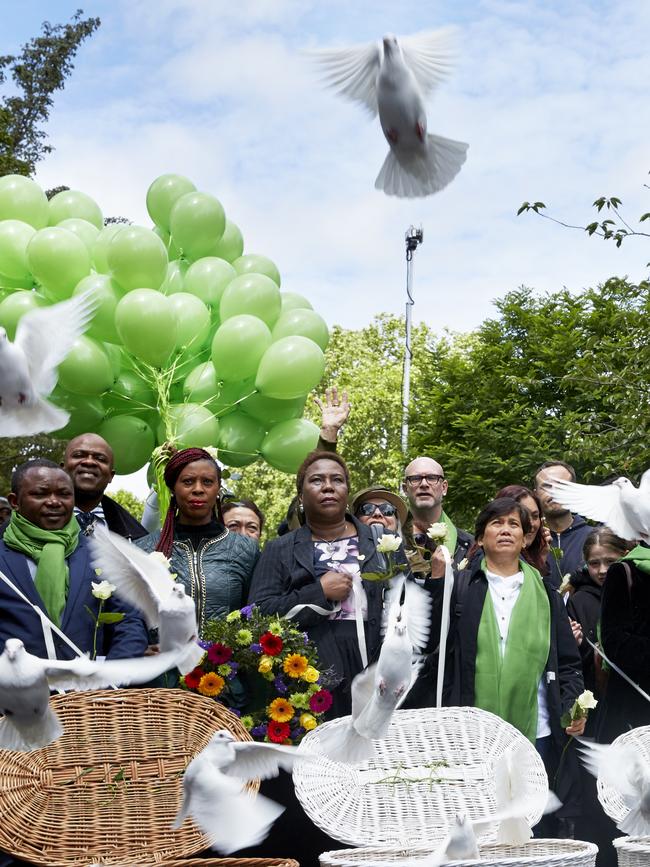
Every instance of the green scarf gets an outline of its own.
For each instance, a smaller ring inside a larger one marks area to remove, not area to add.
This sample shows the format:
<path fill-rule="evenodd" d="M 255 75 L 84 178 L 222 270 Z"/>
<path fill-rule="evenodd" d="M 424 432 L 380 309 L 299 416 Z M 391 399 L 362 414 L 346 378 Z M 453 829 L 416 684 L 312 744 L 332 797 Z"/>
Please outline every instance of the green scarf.
<path fill-rule="evenodd" d="M 500 650 L 500 638 L 490 592 L 488 587 L 478 632 L 475 678 L 475 706 L 494 713 L 514 726 L 534 743 L 537 731 L 537 701 L 538 686 L 547 662 L 550 645 L 550 603 L 538 570 L 520 559 L 520 568 L 524 574 L 524 581 L 513 609 L 503 659 Z M 486 570 L 485 559 L 481 569 Z"/>
<path fill-rule="evenodd" d="M 447 536 L 444 544 L 445 544 L 453 559 L 457 543 L 457 529 L 451 520 L 443 510 L 441 514 L 441 521 L 447 526 Z"/>
<path fill-rule="evenodd" d="M 650 574 L 650 548 L 638 545 L 628 553 L 622 560 L 631 562 L 642 572 Z"/>
<path fill-rule="evenodd" d="M 4 533 L 4 541 L 7 546 L 24 554 L 37 563 L 35 586 L 45 605 L 46 611 L 52 621 L 58 626 L 66 603 L 69 580 L 69 571 L 66 560 L 78 547 L 79 525 L 73 516 L 64 528 L 57 530 L 45 530 L 32 523 L 14 510 L 11 515 L 11 520 Z"/>

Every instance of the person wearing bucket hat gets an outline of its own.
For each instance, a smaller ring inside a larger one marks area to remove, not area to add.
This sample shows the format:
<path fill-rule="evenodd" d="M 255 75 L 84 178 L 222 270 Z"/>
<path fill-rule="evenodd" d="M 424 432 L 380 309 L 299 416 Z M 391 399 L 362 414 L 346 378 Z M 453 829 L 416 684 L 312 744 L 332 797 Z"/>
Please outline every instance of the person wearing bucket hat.
<path fill-rule="evenodd" d="M 361 522 L 369 526 L 380 525 L 389 533 L 402 535 L 402 528 L 408 516 L 408 509 L 406 504 L 399 495 L 382 486 L 370 486 L 355 493 L 350 499 L 350 511 Z"/>

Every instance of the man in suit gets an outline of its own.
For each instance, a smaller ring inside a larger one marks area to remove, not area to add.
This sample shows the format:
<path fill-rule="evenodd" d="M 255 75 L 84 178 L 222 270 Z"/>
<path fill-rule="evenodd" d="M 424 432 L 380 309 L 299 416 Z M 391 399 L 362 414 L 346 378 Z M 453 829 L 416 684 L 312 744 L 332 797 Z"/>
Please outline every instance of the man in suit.
<path fill-rule="evenodd" d="M 114 477 L 113 453 L 108 443 L 97 434 L 85 433 L 74 438 L 68 443 L 61 466 L 70 476 L 74 485 L 75 507 L 75 515 L 84 535 L 91 535 L 97 522 L 104 524 L 113 532 L 130 540 L 134 540 L 147 535 L 147 530 L 121 506 L 105 494 L 105 489 Z"/>
<path fill-rule="evenodd" d="M 21 465 L 13 472 L 10 499 L 13 510 L 9 523 L 3 528 L 0 548 L 0 652 L 9 637 L 20 638 L 29 652 L 43 658 L 71 659 L 76 656 L 75 650 L 54 630 L 44 625 L 36 609 L 40 609 L 80 651 L 112 658 L 140 657 L 147 648 L 148 638 L 145 624 L 135 610 L 112 595 L 103 602 L 93 595 L 93 583 L 111 579 L 109 575 L 98 577 L 91 563 L 88 543 L 73 515 L 74 491 L 70 476 L 53 462 L 37 458 Z M 117 623 L 95 627 L 101 603 L 103 612 L 121 613 L 123 617 Z"/>

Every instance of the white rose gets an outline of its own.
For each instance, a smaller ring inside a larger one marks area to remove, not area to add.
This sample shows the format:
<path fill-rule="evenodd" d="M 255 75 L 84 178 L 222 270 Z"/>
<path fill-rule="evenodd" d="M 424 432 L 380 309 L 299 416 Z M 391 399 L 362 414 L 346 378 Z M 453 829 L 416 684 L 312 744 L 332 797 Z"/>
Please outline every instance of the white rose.
<path fill-rule="evenodd" d="M 438 544 L 443 544 L 446 540 L 448 533 L 447 525 L 443 522 L 438 522 L 431 524 L 427 530 L 427 537 Z"/>
<path fill-rule="evenodd" d="M 110 598 L 117 587 L 105 579 L 100 582 L 91 582 L 92 586 L 92 594 L 94 597 L 104 601 Z"/>
<path fill-rule="evenodd" d="M 160 551 L 154 551 L 149 553 L 148 557 L 164 566 L 169 570 L 171 566 L 171 561 Z"/>
<path fill-rule="evenodd" d="M 598 703 L 594 696 L 592 691 L 586 689 L 577 699 L 577 703 L 583 711 L 587 711 L 596 707 Z"/>
<path fill-rule="evenodd" d="M 401 547 L 401 539 L 399 536 L 392 534 L 384 534 L 377 540 L 377 552 L 384 553 L 395 552 Z"/>
<path fill-rule="evenodd" d="M 466 569 L 468 564 L 468 558 L 464 558 L 459 562 L 458 567 L 457 567 L 459 571 L 462 571 Z"/>

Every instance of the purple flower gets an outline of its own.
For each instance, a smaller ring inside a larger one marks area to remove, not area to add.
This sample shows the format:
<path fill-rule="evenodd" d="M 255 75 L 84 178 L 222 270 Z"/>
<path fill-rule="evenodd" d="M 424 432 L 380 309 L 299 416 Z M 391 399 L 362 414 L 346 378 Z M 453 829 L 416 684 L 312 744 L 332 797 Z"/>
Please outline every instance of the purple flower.
<path fill-rule="evenodd" d="M 250 647 L 251 651 L 257 654 L 261 654 L 262 652 L 262 648 L 260 644 L 258 643 L 252 643 Z"/>
<path fill-rule="evenodd" d="M 247 619 L 250 619 L 253 610 L 255 606 L 253 605 L 249 605 L 240 609 L 240 613 Z"/>
<path fill-rule="evenodd" d="M 305 733 L 306 730 L 302 727 L 297 727 L 291 731 L 291 739 L 294 740 L 301 738 Z"/>
<path fill-rule="evenodd" d="M 204 640 L 199 640 L 198 642 L 199 646 L 205 650 L 207 650 L 212 646 L 212 642 Z"/>
<path fill-rule="evenodd" d="M 231 661 L 229 664 L 231 670 L 229 675 L 227 675 L 227 680 L 232 680 L 237 674 L 237 670 L 239 666 L 239 664 Z"/>
<path fill-rule="evenodd" d="M 283 695 L 288 692 L 288 688 L 281 676 L 277 676 L 274 680 L 274 686 L 277 692 Z"/>
<path fill-rule="evenodd" d="M 262 738 L 266 736 L 267 732 L 267 724 L 261 724 L 263 725 L 256 726 L 251 729 L 251 736 L 255 738 L 258 737 Z"/>
<path fill-rule="evenodd" d="M 241 717 L 242 715 L 242 711 L 232 707 L 230 707 L 229 710 L 238 717 Z"/>
<path fill-rule="evenodd" d="M 303 640 L 305 647 L 309 642 L 309 637 L 307 632 L 303 632 Z"/>

